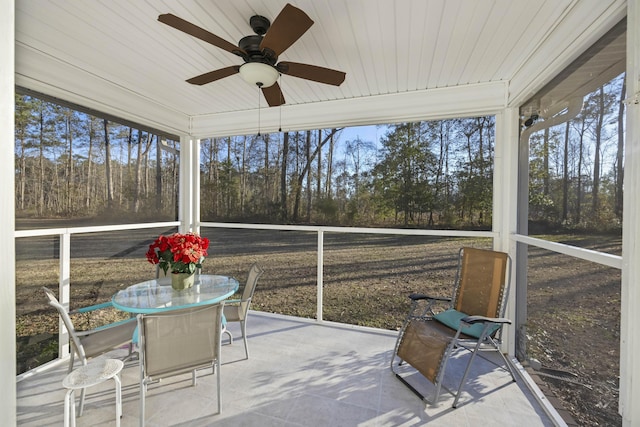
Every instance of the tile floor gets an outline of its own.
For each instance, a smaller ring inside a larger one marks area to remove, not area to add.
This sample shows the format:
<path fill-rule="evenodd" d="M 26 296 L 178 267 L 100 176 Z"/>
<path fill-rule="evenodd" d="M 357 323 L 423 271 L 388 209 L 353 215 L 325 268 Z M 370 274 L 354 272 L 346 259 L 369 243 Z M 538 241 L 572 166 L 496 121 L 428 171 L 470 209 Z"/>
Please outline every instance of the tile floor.
<path fill-rule="evenodd" d="M 192 388 L 190 375 L 169 378 L 150 386 L 147 395 L 146 426 L 308 426 L 312 427 L 327 426 L 476 426 L 484 424 L 506 426 L 552 426 L 557 424 L 540 406 L 523 381 L 513 383 L 507 373 L 480 359 L 473 365 L 476 376 L 466 387 L 457 410 L 451 408 L 452 397 L 444 393 L 438 406 L 425 405 L 390 372 L 389 363 L 396 337 L 395 332 L 328 323 L 319 324 L 307 319 L 252 312 L 248 322 L 250 359 L 244 360 L 244 351 L 238 324 L 228 325 L 235 338 L 232 346 L 223 341 L 221 377 L 222 385 L 222 412 L 217 414 L 216 381 L 210 370 L 200 372 L 197 385 Z M 19 426 L 62 426 L 64 391 L 60 384 L 67 371 L 65 363 L 18 381 L 17 417 Z M 115 397 L 111 381 L 104 385 L 89 389 L 84 415 L 77 419 L 77 426 L 100 426 L 115 425 Z M 139 374 L 137 361 L 129 361 L 122 372 L 123 400 L 122 426 L 136 426 L 139 422 Z M 418 374 L 411 376 L 411 381 L 419 390 L 428 392 L 434 388 Z M 453 379 L 464 363 L 464 355 L 450 365 Z M 118 350 L 110 354 L 115 357 L 127 355 L 125 350 Z"/>

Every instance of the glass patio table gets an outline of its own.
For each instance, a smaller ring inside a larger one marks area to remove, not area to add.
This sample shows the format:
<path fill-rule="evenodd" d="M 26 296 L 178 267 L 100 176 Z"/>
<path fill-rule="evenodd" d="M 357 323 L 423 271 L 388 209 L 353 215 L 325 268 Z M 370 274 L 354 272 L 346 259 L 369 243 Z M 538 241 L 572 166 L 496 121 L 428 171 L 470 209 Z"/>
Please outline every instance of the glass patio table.
<path fill-rule="evenodd" d="M 234 294 L 239 287 L 239 283 L 235 278 L 226 276 L 200 274 L 195 277 L 194 285 L 190 288 L 178 291 L 171 288 L 171 277 L 166 277 L 150 280 L 132 285 L 123 290 L 118 291 L 112 298 L 113 306 L 120 310 L 132 313 L 141 313 L 146 314 L 218 303 Z"/>

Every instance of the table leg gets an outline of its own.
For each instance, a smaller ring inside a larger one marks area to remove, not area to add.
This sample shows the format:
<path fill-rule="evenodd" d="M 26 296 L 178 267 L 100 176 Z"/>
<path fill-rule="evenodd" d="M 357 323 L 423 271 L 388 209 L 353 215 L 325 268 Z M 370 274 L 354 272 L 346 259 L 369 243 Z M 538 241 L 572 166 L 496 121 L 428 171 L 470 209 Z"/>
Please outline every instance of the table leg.
<path fill-rule="evenodd" d="M 75 417 L 76 413 L 75 408 L 75 398 L 74 389 L 69 389 L 65 395 L 64 404 L 64 427 L 75 427 L 76 423 L 75 422 Z"/>
<path fill-rule="evenodd" d="M 117 373 L 113 378 L 115 383 L 116 401 L 116 427 L 120 427 L 120 422 L 122 415 L 122 406 L 121 385 L 121 381 Z"/>

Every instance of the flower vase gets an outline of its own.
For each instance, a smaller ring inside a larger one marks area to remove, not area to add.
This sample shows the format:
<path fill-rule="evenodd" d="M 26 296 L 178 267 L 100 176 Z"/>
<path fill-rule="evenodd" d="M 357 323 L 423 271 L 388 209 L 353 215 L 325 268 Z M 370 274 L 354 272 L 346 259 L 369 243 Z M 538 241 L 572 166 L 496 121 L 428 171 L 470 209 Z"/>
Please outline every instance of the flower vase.
<path fill-rule="evenodd" d="M 171 284 L 173 289 L 178 290 L 183 290 L 189 288 L 193 286 L 195 277 L 195 273 L 171 273 Z"/>

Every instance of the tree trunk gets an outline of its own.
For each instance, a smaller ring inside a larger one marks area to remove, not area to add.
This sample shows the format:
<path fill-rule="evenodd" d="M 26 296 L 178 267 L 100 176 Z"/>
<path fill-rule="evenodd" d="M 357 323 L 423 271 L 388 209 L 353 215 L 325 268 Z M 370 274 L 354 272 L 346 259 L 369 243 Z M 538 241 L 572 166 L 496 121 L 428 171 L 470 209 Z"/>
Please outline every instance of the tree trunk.
<path fill-rule="evenodd" d="M 311 162 L 311 131 L 306 131 L 305 154 L 306 162 L 309 166 L 307 173 L 306 186 L 307 198 L 306 215 L 306 221 L 310 223 L 311 217 L 312 189 Z"/>
<path fill-rule="evenodd" d="M 227 180 L 228 184 L 226 190 L 226 207 L 225 216 L 228 217 L 231 215 L 231 184 L 232 180 L 231 177 L 232 173 L 232 169 L 231 146 L 231 141 L 232 143 L 231 137 L 227 137 L 227 155 L 228 173 Z"/>
<path fill-rule="evenodd" d="M 316 195 L 316 200 L 320 201 L 322 193 L 321 189 L 322 177 L 322 150 L 319 150 L 317 158 L 317 165 L 316 188 L 317 186 Z M 317 141 L 321 141 L 321 131 L 319 128 L 318 131 Z"/>
<path fill-rule="evenodd" d="M 564 143 L 563 164 L 563 182 L 562 205 L 562 221 L 566 221 L 568 218 L 568 204 L 569 182 L 569 167 L 568 163 L 569 159 L 569 138 L 570 124 L 567 120 L 565 127 Z"/>
<path fill-rule="evenodd" d="M 330 140 L 329 147 L 327 155 L 327 170 L 325 184 L 325 194 L 327 199 L 332 199 L 332 186 L 333 164 L 333 157 L 335 142 L 333 135 Z"/>
<path fill-rule="evenodd" d="M 66 193 L 65 208 L 68 213 L 73 213 L 73 176 L 74 172 L 73 163 L 73 147 L 72 124 L 71 118 L 73 113 L 70 109 L 65 113 L 65 123 L 68 146 L 68 155 L 66 176 L 67 175 L 65 184 L 66 188 Z"/>
<path fill-rule="evenodd" d="M 438 167 L 436 172 L 435 183 L 434 199 L 437 203 L 439 197 L 440 191 L 440 182 L 444 167 L 445 149 L 445 140 L 444 123 L 442 120 L 439 124 L 439 148 Z M 434 226 L 433 209 L 433 203 L 428 216 L 428 226 Z"/>
<path fill-rule="evenodd" d="M 300 169 L 300 136 L 298 132 L 294 133 L 295 139 L 295 154 L 294 158 L 295 162 L 294 172 L 291 181 L 291 190 L 294 195 L 294 205 L 292 209 L 292 217 L 293 221 L 297 223 L 299 220 L 299 211 L 301 192 L 304 176 Z"/>
<path fill-rule="evenodd" d="M 581 215 L 582 193 L 582 167 L 583 163 L 584 151 L 584 128 L 585 124 L 583 120 L 582 125 L 583 128 L 580 133 L 579 144 L 578 172 L 576 202 L 576 224 L 579 224 L 581 221 Z"/>
<path fill-rule="evenodd" d="M 285 132 L 283 137 L 282 156 L 281 172 L 280 181 L 280 201 L 281 219 L 285 222 L 288 218 L 287 195 L 287 174 L 288 162 L 289 140 L 289 133 Z"/>
<path fill-rule="evenodd" d="M 21 137 L 17 138 L 19 145 L 20 159 L 19 157 L 20 170 L 18 179 L 19 197 L 19 206 L 20 210 L 24 210 L 25 205 L 26 181 L 26 165 L 25 148 L 24 146 L 25 142 L 25 138 Z"/>
<path fill-rule="evenodd" d="M 240 169 L 241 169 L 240 184 L 240 214 L 244 216 L 245 210 L 245 206 L 247 190 L 247 168 L 246 164 L 247 152 L 247 137 L 246 135 L 242 137 L 243 141 L 242 153 Z"/>
<path fill-rule="evenodd" d="M 549 129 L 548 127 L 544 129 L 543 150 L 543 195 L 548 196 L 550 191 L 549 172 Z"/>
<path fill-rule="evenodd" d="M 126 162 L 127 180 L 127 184 L 135 182 L 135 176 L 136 170 L 132 170 L 133 143 L 133 128 L 129 127 L 128 129 L 127 148 L 127 158 Z M 141 133 L 138 129 L 138 142 L 136 145 L 140 144 Z M 133 204 L 135 205 L 135 200 Z"/>
<path fill-rule="evenodd" d="M 213 154 L 214 170 L 213 181 L 215 190 L 214 194 L 213 207 L 214 205 L 213 214 L 217 219 L 219 213 L 220 195 L 220 162 L 218 159 L 219 141 L 217 138 L 213 138 Z"/>
<path fill-rule="evenodd" d="M 89 143 L 87 153 L 87 164 L 86 183 L 85 206 L 86 209 L 89 210 L 91 205 L 91 191 L 92 169 L 92 157 L 94 130 L 93 126 L 94 122 L 93 117 L 89 117 Z"/>
<path fill-rule="evenodd" d="M 162 177 L 162 154 L 161 141 L 157 139 L 156 148 L 156 160 L 155 181 L 156 185 L 155 198 L 155 206 L 157 211 L 160 212 L 162 208 L 162 190 L 163 186 Z"/>
<path fill-rule="evenodd" d="M 137 148 L 137 155 L 135 163 L 134 173 L 133 206 L 133 213 L 136 214 L 139 212 L 140 208 L 141 179 L 142 177 L 142 168 L 143 150 L 142 131 L 138 129 L 137 134 L 137 140 L 136 144 Z M 128 145 L 131 147 L 131 144 Z"/>
<path fill-rule="evenodd" d="M 39 114 L 39 145 L 38 143 L 39 153 L 38 163 L 39 169 L 39 183 L 40 183 L 38 195 L 37 212 L 40 217 L 44 214 L 45 205 L 44 186 L 45 182 L 44 163 L 44 147 L 45 143 L 44 132 L 44 112 L 41 104 Z"/>
<path fill-rule="evenodd" d="M 338 131 L 342 130 L 342 128 L 336 129 L 335 127 L 322 141 L 318 141 L 318 143 L 315 151 L 308 156 L 306 163 L 303 168 L 298 174 L 296 182 L 295 194 L 296 194 L 294 203 L 293 216 L 294 221 L 298 221 L 298 214 L 299 204 L 301 193 L 301 189 L 303 186 L 305 178 L 310 172 L 311 164 L 315 157 L 322 148 Z M 311 133 L 307 132 L 307 143 L 310 144 L 309 140 L 310 138 L 310 134 Z M 309 185 L 310 188 L 310 182 Z"/>
<path fill-rule="evenodd" d="M 105 175 L 107 191 L 107 201 L 109 209 L 113 209 L 114 199 L 113 182 L 111 160 L 111 153 L 110 140 L 108 128 L 108 120 L 104 119 L 103 122 L 104 129 L 105 149 Z"/>
<path fill-rule="evenodd" d="M 263 176 L 264 184 L 264 196 L 265 206 L 271 206 L 272 199 L 272 193 L 270 180 L 270 176 L 269 157 L 269 152 L 270 134 L 266 134 L 263 138 L 265 144 L 264 167 L 264 172 Z"/>
<path fill-rule="evenodd" d="M 604 90 L 601 86 L 599 90 L 598 103 L 597 122 L 595 132 L 594 162 L 593 171 L 594 175 L 593 179 L 592 194 L 592 209 L 596 219 L 599 214 L 599 197 L 600 175 L 600 153 L 602 134 L 604 119 Z"/>
<path fill-rule="evenodd" d="M 624 164 L 624 134 L 625 112 L 625 104 L 623 101 L 626 97 L 626 76 L 625 76 L 621 87 L 620 98 L 617 121 L 618 123 L 618 136 L 616 158 L 616 164 L 615 203 L 615 207 L 614 209 L 617 217 L 622 221 L 623 201 Z"/>

